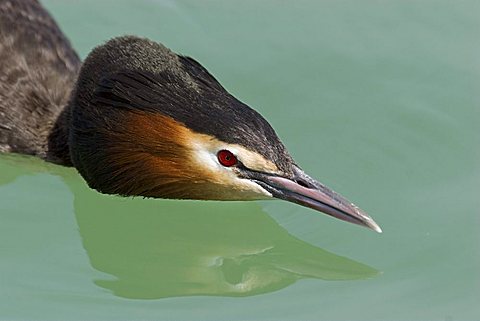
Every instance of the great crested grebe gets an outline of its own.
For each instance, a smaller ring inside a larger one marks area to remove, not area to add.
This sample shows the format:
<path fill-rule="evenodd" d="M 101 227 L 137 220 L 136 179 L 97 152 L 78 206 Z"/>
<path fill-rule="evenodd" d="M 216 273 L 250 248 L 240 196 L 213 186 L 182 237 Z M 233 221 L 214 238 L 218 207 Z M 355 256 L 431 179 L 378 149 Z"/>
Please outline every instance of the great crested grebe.
<path fill-rule="evenodd" d="M 258 113 L 229 94 L 211 74 L 192 58 L 176 54 L 159 43 L 133 36 L 126 36 L 115 38 L 95 48 L 82 64 L 72 47 L 55 22 L 37 0 L 2 0 L 0 4 L 0 151 L 35 155 L 48 161 L 67 166 L 74 166 L 90 186 L 102 193 L 160 198 L 216 200 L 248 200 L 277 198 L 300 204 L 349 222 L 365 226 L 381 233 L 380 228 L 367 214 L 338 194 L 306 175 L 294 161 L 268 122 Z"/>

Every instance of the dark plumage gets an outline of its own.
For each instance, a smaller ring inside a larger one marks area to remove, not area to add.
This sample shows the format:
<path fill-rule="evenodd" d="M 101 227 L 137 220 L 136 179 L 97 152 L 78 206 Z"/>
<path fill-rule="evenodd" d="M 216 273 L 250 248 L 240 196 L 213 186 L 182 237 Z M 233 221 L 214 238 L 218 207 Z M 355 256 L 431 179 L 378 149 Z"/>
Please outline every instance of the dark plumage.
<path fill-rule="evenodd" d="M 229 94 L 210 73 L 192 58 L 177 55 L 162 45 L 146 39 L 130 36 L 115 38 L 96 48 L 90 53 L 81 67 L 78 57 L 54 21 L 36 0 L 0 0 L 0 152 L 14 152 L 34 155 L 49 161 L 69 166 L 73 165 L 91 187 L 103 193 L 130 196 L 190 199 L 245 200 L 275 197 L 297 203 L 326 213 L 335 217 L 381 231 L 371 218 L 341 196 L 305 174 L 295 163 L 269 123 L 258 113 Z"/>
<path fill-rule="evenodd" d="M 48 155 L 48 138 L 57 119 L 67 103 L 80 65 L 80 60 L 55 22 L 37 1 L 29 0 L 2 0 L 0 4 L 0 152 L 14 152 L 34 155 L 57 162 L 63 162 L 52 155 Z"/>
<path fill-rule="evenodd" d="M 134 112 L 160 113 L 170 117 L 197 132 L 207 134 L 228 143 L 243 145 L 257 152 L 273 162 L 284 173 L 293 173 L 292 159 L 268 122 L 258 113 L 229 94 L 208 71 L 192 58 L 177 55 L 162 45 L 149 40 L 131 36 L 126 36 L 113 39 L 92 51 L 85 61 L 79 76 L 71 104 L 72 116 L 72 130 L 70 134 L 71 154 L 74 164 L 82 167 L 82 156 L 103 147 L 101 138 L 92 139 L 101 127 L 115 132 L 121 117 L 125 111 Z M 93 136 L 85 136 L 86 131 Z"/>

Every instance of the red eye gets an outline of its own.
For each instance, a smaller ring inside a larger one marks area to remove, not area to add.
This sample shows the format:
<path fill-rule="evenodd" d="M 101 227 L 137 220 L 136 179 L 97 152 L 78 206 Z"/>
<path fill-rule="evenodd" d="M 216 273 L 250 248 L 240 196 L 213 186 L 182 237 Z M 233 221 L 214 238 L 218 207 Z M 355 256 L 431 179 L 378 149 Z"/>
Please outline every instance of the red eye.
<path fill-rule="evenodd" d="M 233 153 L 227 150 L 220 150 L 217 154 L 217 155 L 218 160 L 223 166 L 230 167 L 236 164 L 237 163 L 237 159 Z"/>

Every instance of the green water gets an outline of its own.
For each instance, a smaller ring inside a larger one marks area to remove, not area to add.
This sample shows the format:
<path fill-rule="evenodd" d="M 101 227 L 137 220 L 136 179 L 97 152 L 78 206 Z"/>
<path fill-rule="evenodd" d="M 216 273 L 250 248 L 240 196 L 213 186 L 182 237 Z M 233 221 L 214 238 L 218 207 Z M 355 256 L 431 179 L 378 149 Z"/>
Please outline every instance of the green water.
<path fill-rule="evenodd" d="M 114 36 L 128 33 L 147 36 L 200 61 L 236 96 L 261 112 L 274 126 L 292 154 L 307 172 L 356 202 L 381 225 L 385 233 L 379 234 L 282 201 L 248 202 L 206 202 L 126 199 L 102 195 L 90 190 L 73 169 L 57 167 L 29 157 L 0 155 L 0 319 L 10 320 L 453 320 L 480 320 L 480 276 L 480 57 L 480 3 L 476 1 L 170 1 L 48 1 L 44 1 L 83 58 L 96 45 Z"/>

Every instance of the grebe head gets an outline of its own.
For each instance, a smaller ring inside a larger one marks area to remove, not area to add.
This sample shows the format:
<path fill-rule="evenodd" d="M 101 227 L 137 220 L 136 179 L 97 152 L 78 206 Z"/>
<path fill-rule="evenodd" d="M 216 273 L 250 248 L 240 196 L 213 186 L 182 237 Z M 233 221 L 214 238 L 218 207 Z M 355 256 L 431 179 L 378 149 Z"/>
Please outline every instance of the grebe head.
<path fill-rule="evenodd" d="M 377 224 L 366 214 L 341 196 L 306 175 L 293 160 L 269 123 L 258 113 L 229 94 L 209 72 L 193 59 L 175 54 L 160 44 L 141 38 L 127 36 L 113 39 L 93 50 L 82 67 L 70 104 L 70 122 L 69 145 L 72 162 L 90 186 L 103 193 L 133 196 L 182 199 L 249 200 L 275 197 L 310 207 L 338 218 L 381 231 Z"/>

